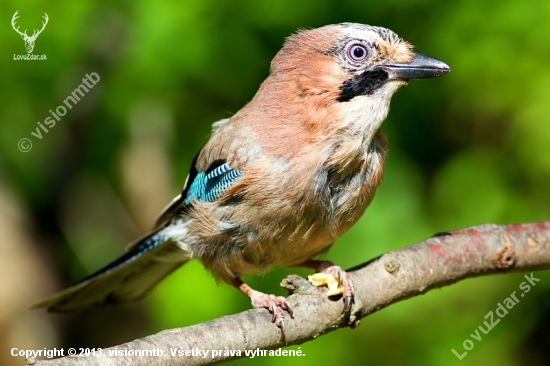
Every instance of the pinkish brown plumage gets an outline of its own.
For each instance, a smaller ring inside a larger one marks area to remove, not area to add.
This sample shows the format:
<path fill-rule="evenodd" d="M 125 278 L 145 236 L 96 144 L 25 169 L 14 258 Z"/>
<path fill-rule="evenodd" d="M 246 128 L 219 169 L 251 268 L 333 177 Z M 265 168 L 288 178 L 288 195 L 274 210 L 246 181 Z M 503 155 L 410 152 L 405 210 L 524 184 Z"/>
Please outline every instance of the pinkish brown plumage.
<path fill-rule="evenodd" d="M 215 124 L 215 132 L 195 159 L 183 191 L 161 215 L 154 231 L 134 244 L 125 255 L 76 285 L 37 304 L 53 311 L 72 311 L 89 306 L 132 301 L 142 297 L 161 279 L 190 259 L 198 259 L 220 280 L 233 285 L 251 298 L 253 306 L 268 308 L 273 314 L 273 321 L 282 328 L 284 322 L 283 310 L 292 311 L 286 299 L 255 291 L 241 281 L 240 276 L 266 272 L 275 266 L 312 268 L 335 276 L 342 286 L 345 311 L 349 310 L 353 297 L 353 287 L 348 275 L 330 262 L 313 260 L 315 256 L 325 251 L 359 219 L 372 200 L 383 175 L 387 146 L 386 138 L 378 131 L 388 112 L 391 96 L 409 80 L 436 77 L 449 71 L 448 66 L 437 60 L 412 52 L 412 46 L 387 29 L 351 23 L 344 23 L 300 32 L 290 37 L 272 61 L 270 74 L 251 101 L 231 118 Z"/>

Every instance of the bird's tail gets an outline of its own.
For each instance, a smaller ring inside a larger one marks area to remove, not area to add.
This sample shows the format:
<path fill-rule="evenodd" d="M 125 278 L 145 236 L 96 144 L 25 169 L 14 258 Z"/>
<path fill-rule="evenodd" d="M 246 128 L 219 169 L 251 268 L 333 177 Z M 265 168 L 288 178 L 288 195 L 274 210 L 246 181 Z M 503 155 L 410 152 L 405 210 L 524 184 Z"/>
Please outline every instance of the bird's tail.
<path fill-rule="evenodd" d="M 60 292 L 33 304 L 30 308 L 46 308 L 52 312 L 72 312 L 81 310 L 88 307 L 131 302 L 141 298 L 160 281 L 173 271 L 185 263 L 191 258 L 180 238 L 173 237 L 174 227 L 168 226 L 156 230 L 138 240 L 130 245 L 126 253 L 103 268 L 72 286 Z M 185 225 L 176 231 L 185 231 Z"/>

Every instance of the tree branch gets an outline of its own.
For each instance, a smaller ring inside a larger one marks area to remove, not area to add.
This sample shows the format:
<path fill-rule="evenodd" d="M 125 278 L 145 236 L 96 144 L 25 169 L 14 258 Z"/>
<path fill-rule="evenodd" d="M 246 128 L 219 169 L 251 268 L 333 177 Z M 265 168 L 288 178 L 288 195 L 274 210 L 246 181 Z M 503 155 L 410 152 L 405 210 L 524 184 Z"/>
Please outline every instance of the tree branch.
<path fill-rule="evenodd" d="M 281 339 L 281 330 L 271 323 L 271 315 L 264 309 L 253 309 L 185 328 L 168 330 L 115 347 L 104 349 L 100 353 L 42 361 L 27 358 L 27 363 L 41 366 L 60 365 L 201 365 L 224 362 L 245 356 L 245 350 L 272 349 L 305 342 L 341 327 L 358 325 L 361 318 L 397 302 L 467 278 L 491 274 L 550 269 L 550 220 L 545 222 L 502 226 L 488 224 L 440 234 L 419 243 L 383 255 L 348 271 L 353 281 L 355 289 L 355 304 L 349 319 L 341 313 L 343 305 L 341 299 L 327 299 L 325 288 L 314 288 L 305 280 L 295 275 L 291 275 L 284 279 L 281 285 L 293 293 L 288 299 L 295 312 L 295 319 L 285 318 L 285 339 Z M 197 355 L 197 350 L 210 350 L 205 358 Z M 154 356 L 145 356 L 138 353 L 147 350 L 156 352 Z M 213 349 L 222 352 L 213 357 Z M 117 349 L 120 355 L 109 355 Z"/>

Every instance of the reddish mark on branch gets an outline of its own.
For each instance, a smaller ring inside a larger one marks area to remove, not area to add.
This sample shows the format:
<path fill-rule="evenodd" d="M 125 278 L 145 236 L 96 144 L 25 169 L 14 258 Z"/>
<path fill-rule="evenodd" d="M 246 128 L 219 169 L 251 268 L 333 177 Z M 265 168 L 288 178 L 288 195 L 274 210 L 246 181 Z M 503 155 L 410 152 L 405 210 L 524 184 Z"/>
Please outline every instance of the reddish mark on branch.
<path fill-rule="evenodd" d="M 431 252 L 436 253 L 442 253 L 443 251 L 443 249 L 438 245 L 430 245 L 430 248 Z"/>
<path fill-rule="evenodd" d="M 527 224 L 516 224 L 507 226 L 506 229 L 507 232 L 513 234 L 520 234 L 526 231 L 526 230 L 534 232 L 539 232 L 545 236 L 547 232 L 549 227 L 548 226 L 549 221 L 544 221 L 542 222 L 533 223 Z"/>
<path fill-rule="evenodd" d="M 471 238 L 475 238 L 479 237 L 483 235 L 482 231 L 481 233 L 477 228 L 469 228 L 471 229 L 467 229 L 457 230 L 453 232 L 452 233 L 453 236 L 467 236 Z"/>
<path fill-rule="evenodd" d="M 506 228 L 506 231 L 509 233 L 513 234 L 517 234 L 525 231 L 525 226 L 523 225 L 514 224 L 516 225 L 511 225 Z"/>
<path fill-rule="evenodd" d="M 533 226 L 536 230 L 536 231 L 540 231 L 540 233 L 545 236 L 548 230 L 548 225 L 547 227 L 548 222 L 536 222 L 538 223 L 534 223 Z"/>

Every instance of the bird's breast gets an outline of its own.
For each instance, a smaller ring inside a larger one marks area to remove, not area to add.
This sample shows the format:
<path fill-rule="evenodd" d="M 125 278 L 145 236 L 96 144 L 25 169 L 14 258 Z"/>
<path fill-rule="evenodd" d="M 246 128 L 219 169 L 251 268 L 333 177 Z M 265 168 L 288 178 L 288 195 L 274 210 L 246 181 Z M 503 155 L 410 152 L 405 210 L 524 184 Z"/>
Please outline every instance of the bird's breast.
<path fill-rule="evenodd" d="M 196 217 L 190 231 L 194 239 L 193 252 L 217 277 L 227 280 L 236 275 L 264 272 L 277 265 L 284 267 L 301 263 L 328 249 L 330 245 L 356 223 L 372 200 L 376 189 L 382 178 L 385 159 L 385 139 L 381 134 L 367 147 L 360 148 L 361 142 L 354 142 L 356 150 L 351 155 L 351 144 L 328 144 L 313 146 L 290 158 L 265 154 L 243 169 L 243 176 L 235 189 L 238 193 L 223 202 L 198 204 L 192 214 Z"/>

